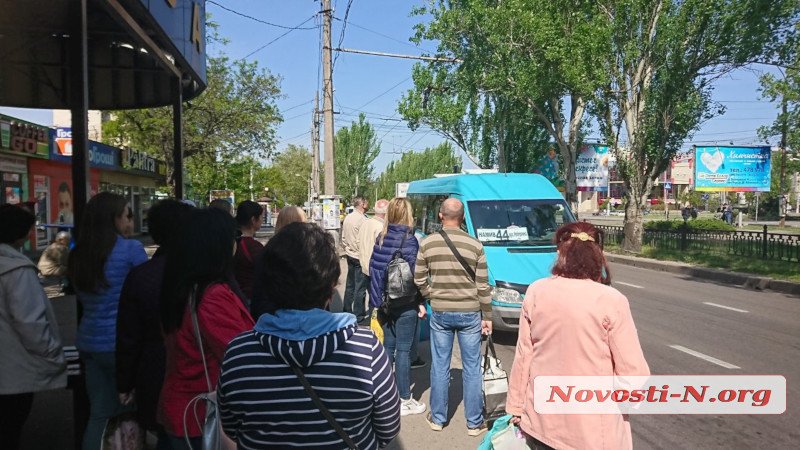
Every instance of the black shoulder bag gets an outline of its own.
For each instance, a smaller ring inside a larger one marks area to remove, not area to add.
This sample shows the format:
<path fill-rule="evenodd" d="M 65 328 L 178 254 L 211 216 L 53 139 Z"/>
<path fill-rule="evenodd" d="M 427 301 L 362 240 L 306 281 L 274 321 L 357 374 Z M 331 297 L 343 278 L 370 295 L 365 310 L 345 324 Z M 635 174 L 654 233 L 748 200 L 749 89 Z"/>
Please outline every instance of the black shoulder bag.
<path fill-rule="evenodd" d="M 329 410 L 325 406 L 305 377 L 301 370 L 297 367 L 290 364 L 291 368 L 303 386 L 306 392 L 325 418 L 351 450 L 358 450 L 358 446 L 336 420 Z"/>
<path fill-rule="evenodd" d="M 475 272 L 468 264 L 462 255 L 458 251 L 444 230 L 440 228 L 439 233 L 443 238 L 445 242 L 456 258 L 462 266 L 469 276 L 472 281 L 475 282 L 476 278 Z"/>

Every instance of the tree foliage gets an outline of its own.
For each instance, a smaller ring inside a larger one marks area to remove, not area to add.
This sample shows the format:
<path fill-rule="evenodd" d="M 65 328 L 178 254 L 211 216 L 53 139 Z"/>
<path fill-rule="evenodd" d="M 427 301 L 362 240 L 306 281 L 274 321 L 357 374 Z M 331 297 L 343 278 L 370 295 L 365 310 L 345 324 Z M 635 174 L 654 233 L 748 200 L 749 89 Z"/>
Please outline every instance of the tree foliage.
<path fill-rule="evenodd" d="M 211 171 L 221 162 L 234 162 L 242 155 L 264 158 L 269 157 L 275 146 L 275 128 L 282 119 L 275 102 L 280 93 L 278 79 L 253 61 L 233 60 L 222 54 L 207 59 L 207 89 L 196 98 L 184 103 L 184 157 L 187 161 L 188 176 L 202 179 L 205 175 L 192 171 L 203 170 Z M 112 119 L 104 125 L 103 136 L 109 143 L 142 151 L 167 162 L 168 172 L 168 184 L 174 189 L 173 158 L 172 107 L 148 109 L 112 111 Z"/>
<path fill-rule="evenodd" d="M 403 154 L 400 160 L 391 162 L 377 180 L 378 197 L 389 199 L 394 197 L 396 183 L 412 181 L 429 178 L 438 173 L 451 173 L 454 166 L 461 166 L 461 160 L 456 156 L 450 143 L 445 142 L 435 147 L 427 148 L 421 152 L 411 152 Z"/>
<path fill-rule="evenodd" d="M 605 0 L 596 3 L 605 20 L 604 33 L 610 38 L 602 46 L 607 55 L 604 59 L 603 72 L 609 74 L 608 82 L 594 93 L 593 111 L 603 134 L 618 156 L 618 169 L 626 188 L 625 238 L 623 248 L 629 251 L 640 252 L 642 236 L 642 209 L 656 179 L 665 169 L 684 141 L 704 121 L 724 111 L 711 101 L 712 82 L 718 77 L 764 56 L 788 30 L 789 20 L 797 11 L 797 2 L 793 0 Z"/>
<path fill-rule="evenodd" d="M 581 144 L 588 98 L 606 78 L 600 67 L 602 34 L 594 1 L 555 2 L 543 0 L 465 0 L 457 2 L 432 0 L 416 12 L 432 16 L 430 23 L 418 25 L 415 40 L 436 40 L 439 44 L 437 55 L 457 62 L 438 62 L 416 68 L 414 74 L 415 88 L 405 96 L 399 110 L 413 127 L 423 123 L 435 129 L 478 158 L 483 166 L 492 160 L 486 155 L 496 152 L 499 167 L 522 171 L 526 167 L 513 163 L 520 152 L 529 154 L 533 146 L 538 156 L 547 152 L 546 136 L 554 142 L 562 156 L 567 200 L 576 205 L 575 161 Z"/>
<path fill-rule="evenodd" d="M 187 173 L 191 176 L 187 177 L 187 197 L 200 202 L 208 201 L 209 190 L 229 189 L 233 191 L 237 202 L 253 197 L 257 200 L 264 197 L 269 197 L 270 190 L 265 189 L 275 185 L 278 176 L 273 169 L 266 167 L 255 157 L 247 155 L 226 161 L 204 161 L 205 155 L 201 154 L 187 160 Z"/>
<path fill-rule="evenodd" d="M 281 206 L 288 204 L 302 205 L 307 201 L 311 170 L 312 156 L 311 152 L 304 147 L 290 144 L 285 151 L 276 153 L 273 159 L 272 167 L 267 171 L 266 175 L 269 191 L 275 198 Z"/>
<path fill-rule="evenodd" d="M 373 175 L 372 163 L 380 153 L 380 143 L 377 138 L 374 127 L 366 121 L 366 117 L 363 113 L 359 115 L 358 121 L 353 121 L 350 126 L 339 129 L 335 136 L 335 152 L 336 192 L 347 200 L 358 193 L 363 195 Z"/>

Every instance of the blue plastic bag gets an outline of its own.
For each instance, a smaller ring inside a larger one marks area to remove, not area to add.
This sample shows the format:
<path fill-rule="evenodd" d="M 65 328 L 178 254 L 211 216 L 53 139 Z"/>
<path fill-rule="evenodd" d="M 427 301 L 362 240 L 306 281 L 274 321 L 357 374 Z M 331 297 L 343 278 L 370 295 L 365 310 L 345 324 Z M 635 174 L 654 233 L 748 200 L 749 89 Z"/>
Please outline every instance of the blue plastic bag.
<path fill-rule="evenodd" d="M 424 341 L 429 340 L 430 336 L 430 319 L 432 312 L 430 305 L 427 301 L 425 304 L 426 305 L 427 315 L 425 319 L 421 321 L 419 328 L 419 341 Z"/>
<path fill-rule="evenodd" d="M 516 426 L 510 423 L 512 416 L 507 414 L 496 419 L 491 429 L 487 433 L 480 445 L 478 446 L 478 450 L 487 450 L 528 449 L 527 445 L 525 440 L 516 435 L 518 430 Z M 497 442 L 502 442 L 499 447 Z"/>

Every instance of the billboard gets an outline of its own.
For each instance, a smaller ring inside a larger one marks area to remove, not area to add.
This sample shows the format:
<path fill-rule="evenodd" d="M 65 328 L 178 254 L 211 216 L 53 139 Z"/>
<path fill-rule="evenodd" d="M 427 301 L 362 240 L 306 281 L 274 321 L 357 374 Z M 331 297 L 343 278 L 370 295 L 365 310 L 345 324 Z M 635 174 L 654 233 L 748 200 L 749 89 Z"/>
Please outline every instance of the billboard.
<path fill-rule="evenodd" d="M 94 141 L 89 141 L 89 162 L 91 167 L 109 169 L 116 169 L 120 167 L 119 156 L 119 149 L 111 146 Z M 72 135 L 71 128 L 66 128 L 60 127 L 50 131 L 52 142 L 50 155 L 52 160 L 67 163 L 71 163 L 72 153 Z"/>
<path fill-rule="evenodd" d="M 771 183 L 771 150 L 769 146 L 754 147 L 715 146 L 711 147 L 695 147 L 696 170 L 695 175 L 695 191 L 746 191 L 769 192 Z"/>
<path fill-rule="evenodd" d="M 576 167 L 576 177 L 577 187 L 579 191 L 607 191 L 609 182 L 609 167 L 613 166 L 614 160 L 609 150 L 608 146 L 593 144 L 588 145 L 584 145 L 577 156 Z"/>
<path fill-rule="evenodd" d="M 693 185 L 694 179 L 694 153 L 678 154 L 673 160 L 671 164 L 671 179 L 673 184 L 680 185 Z"/>

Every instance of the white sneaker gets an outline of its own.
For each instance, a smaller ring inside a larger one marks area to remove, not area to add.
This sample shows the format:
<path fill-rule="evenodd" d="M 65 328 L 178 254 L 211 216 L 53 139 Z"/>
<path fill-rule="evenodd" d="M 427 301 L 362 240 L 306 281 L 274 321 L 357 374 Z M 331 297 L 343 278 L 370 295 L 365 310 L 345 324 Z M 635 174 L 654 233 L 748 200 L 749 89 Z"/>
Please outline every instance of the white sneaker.
<path fill-rule="evenodd" d="M 420 414 L 424 413 L 426 410 L 426 405 L 417 401 L 412 397 L 407 400 L 402 400 L 401 407 L 401 416 Z"/>

